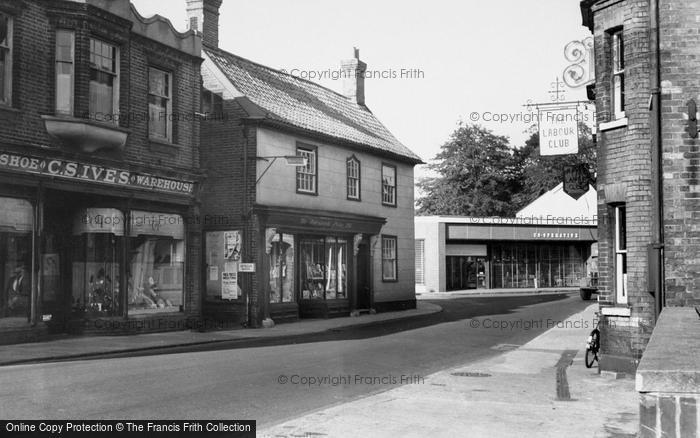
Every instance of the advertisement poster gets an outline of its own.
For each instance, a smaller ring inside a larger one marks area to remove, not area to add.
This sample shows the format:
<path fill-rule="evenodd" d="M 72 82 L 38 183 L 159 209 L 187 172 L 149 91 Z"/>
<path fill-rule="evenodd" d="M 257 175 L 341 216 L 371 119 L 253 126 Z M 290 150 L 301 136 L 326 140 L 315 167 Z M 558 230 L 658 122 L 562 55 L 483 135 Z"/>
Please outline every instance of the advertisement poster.
<path fill-rule="evenodd" d="M 222 274 L 222 279 L 221 298 L 231 300 L 238 298 L 238 273 L 234 271 L 224 271 Z"/>
<path fill-rule="evenodd" d="M 240 233 L 237 231 L 228 231 L 224 233 L 224 238 L 225 246 L 224 251 L 225 257 L 224 255 L 225 260 L 230 261 L 240 261 L 241 244 Z"/>

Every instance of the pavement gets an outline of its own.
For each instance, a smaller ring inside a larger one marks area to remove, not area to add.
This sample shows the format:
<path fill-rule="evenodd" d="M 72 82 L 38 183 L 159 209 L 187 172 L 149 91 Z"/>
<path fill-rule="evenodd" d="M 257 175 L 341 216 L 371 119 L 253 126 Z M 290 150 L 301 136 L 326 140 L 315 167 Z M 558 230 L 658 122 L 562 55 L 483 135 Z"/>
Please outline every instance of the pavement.
<path fill-rule="evenodd" d="M 562 323 L 522 346 L 511 346 L 510 350 L 498 356 L 411 380 L 408 384 L 347 403 L 329 407 L 258 431 L 258 436 L 280 438 L 321 436 L 330 437 L 370 436 L 375 437 L 521 437 L 525 436 L 548 437 L 635 437 L 639 428 L 638 395 L 633 377 L 598 372 L 597 365 L 588 370 L 584 365 L 585 341 L 595 318 L 596 304 L 592 304 L 583 312 L 573 315 Z"/>
<path fill-rule="evenodd" d="M 556 288 L 513 288 L 491 289 L 472 289 L 443 292 L 417 292 L 416 295 L 417 300 L 435 300 L 477 296 L 481 297 L 504 296 L 539 295 L 568 294 L 579 294 L 580 287 L 558 287 Z"/>
<path fill-rule="evenodd" d="M 194 331 L 179 331 L 119 336 L 92 336 L 70 337 L 41 342 L 6 345 L 0 345 L 0 366 L 53 361 L 86 359 L 117 354 L 151 352 L 168 348 L 223 343 L 229 343 L 233 341 L 249 342 L 257 340 L 269 341 L 319 333 L 344 328 L 379 324 L 392 320 L 410 318 L 441 312 L 442 307 L 426 302 L 417 302 L 417 309 L 371 314 L 364 314 L 354 317 L 306 320 L 278 325 L 270 328 L 250 329 L 240 329 L 202 332 Z"/>

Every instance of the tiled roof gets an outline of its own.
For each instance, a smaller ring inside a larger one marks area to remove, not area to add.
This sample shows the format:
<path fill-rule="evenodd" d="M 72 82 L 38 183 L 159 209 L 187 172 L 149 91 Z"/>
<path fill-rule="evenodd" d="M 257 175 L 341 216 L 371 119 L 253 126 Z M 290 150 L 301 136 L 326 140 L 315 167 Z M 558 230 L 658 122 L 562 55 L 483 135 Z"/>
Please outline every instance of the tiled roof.
<path fill-rule="evenodd" d="M 221 50 L 206 47 L 202 49 L 212 61 L 227 77 L 234 87 L 267 113 L 266 118 L 298 128 L 397 155 L 415 163 L 423 162 L 418 156 L 397 140 L 379 120 L 365 107 L 338 93 L 314 83 L 253 62 Z"/>

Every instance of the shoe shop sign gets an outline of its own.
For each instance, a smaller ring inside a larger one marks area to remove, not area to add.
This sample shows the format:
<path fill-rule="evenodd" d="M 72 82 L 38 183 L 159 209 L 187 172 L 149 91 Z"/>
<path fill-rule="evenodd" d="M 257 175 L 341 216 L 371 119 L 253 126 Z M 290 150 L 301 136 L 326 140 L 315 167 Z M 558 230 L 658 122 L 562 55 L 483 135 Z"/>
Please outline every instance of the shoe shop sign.
<path fill-rule="evenodd" d="M 57 177 L 67 179 L 134 188 L 147 189 L 155 191 L 178 194 L 192 194 L 194 190 L 194 182 L 160 177 L 144 173 L 138 173 L 127 170 L 69 160 L 45 158 L 5 152 L 0 151 L 0 170 L 5 170 Z"/>

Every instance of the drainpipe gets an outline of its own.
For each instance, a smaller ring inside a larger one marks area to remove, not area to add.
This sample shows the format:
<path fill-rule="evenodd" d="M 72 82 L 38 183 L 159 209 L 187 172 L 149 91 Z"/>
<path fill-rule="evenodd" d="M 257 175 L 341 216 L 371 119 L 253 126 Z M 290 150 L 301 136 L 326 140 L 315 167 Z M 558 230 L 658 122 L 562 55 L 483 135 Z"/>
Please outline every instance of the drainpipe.
<path fill-rule="evenodd" d="M 650 250 L 649 269 L 653 274 L 653 284 L 648 285 L 649 289 L 653 290 L 654 300 L 655 318 L 657 319 L 665 303 L 664 284 L 664 270 L 663 195 L 663 161 L 661 103 L 661 72 L 660 51 L 659 0 L 650 0 L 650 46 L 651 50 L 650 81 L 651 96 L 650 119 L 651 149 L 652 216 L 652 241 Z"/>

